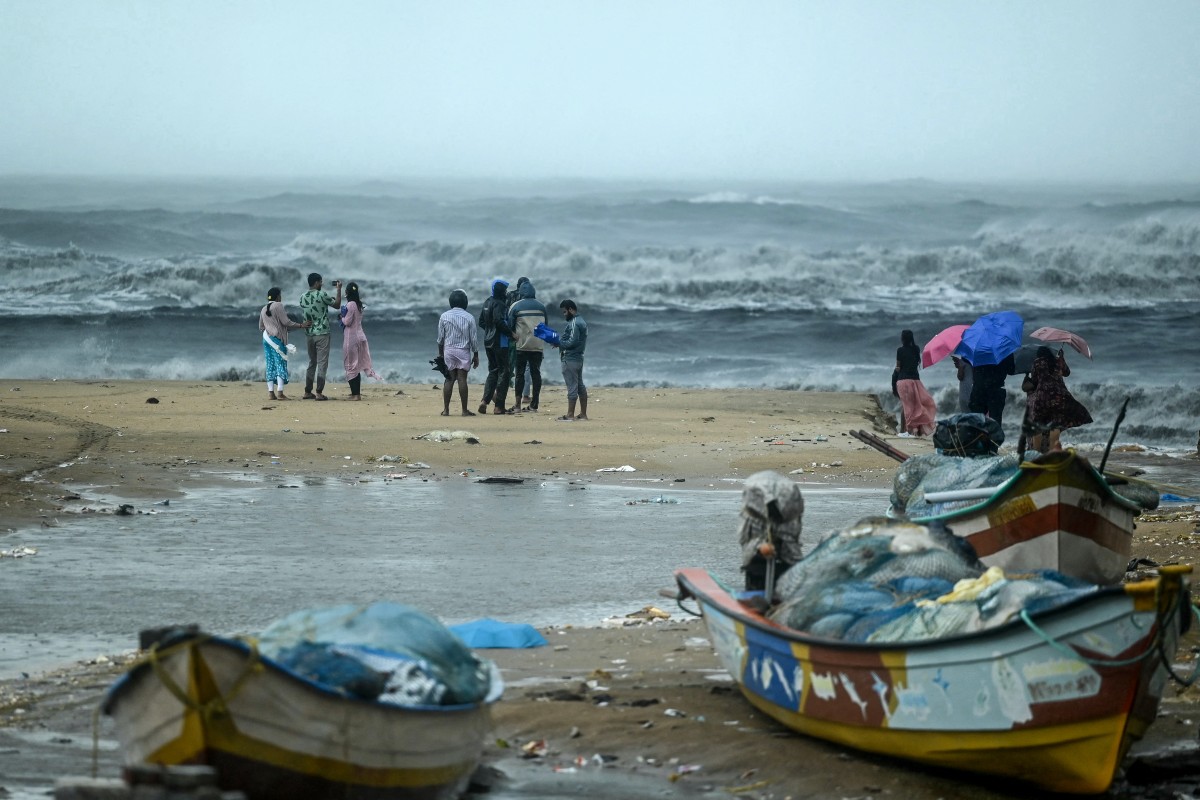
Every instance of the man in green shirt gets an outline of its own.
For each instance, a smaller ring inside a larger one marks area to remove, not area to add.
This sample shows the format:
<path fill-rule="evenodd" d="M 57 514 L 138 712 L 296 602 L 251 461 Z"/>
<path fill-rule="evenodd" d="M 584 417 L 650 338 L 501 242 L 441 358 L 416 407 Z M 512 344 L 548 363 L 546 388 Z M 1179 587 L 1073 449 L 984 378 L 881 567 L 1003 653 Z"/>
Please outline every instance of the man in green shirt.
<path fill-rule="evenodd" d="M 323 280 L 321 274 L 313 272 L 308 277 L 309 290 L 300 298 L 300 304 L 305 320 L 312 324 L 305 330 L 309 358 L 303 399 L 328 400 L 323 393 L 328 365 L 330 344 L 329 307 L 339 308 L 342 300 L 342 289 L 340 281 L 335 281 L 336 300 L 322 290 Z"/>

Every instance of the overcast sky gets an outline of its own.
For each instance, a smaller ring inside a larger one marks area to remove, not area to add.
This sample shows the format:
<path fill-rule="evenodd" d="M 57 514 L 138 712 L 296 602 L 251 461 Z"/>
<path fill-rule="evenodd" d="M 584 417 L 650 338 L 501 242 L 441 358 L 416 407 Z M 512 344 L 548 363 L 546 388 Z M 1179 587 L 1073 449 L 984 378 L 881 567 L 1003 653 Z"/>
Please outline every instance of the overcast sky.
<path fill-rule="evenodd" d="M 1200 1 L 1112 2 L 1105 0 L 944 0 L 729 2 L 620 0 L 527 2 L 231 0 L 0 0 L 0 173 L 269 176 L 733 177 L 799 179 L 1066 179 L 1147 181 L 1200 178 Z"/>

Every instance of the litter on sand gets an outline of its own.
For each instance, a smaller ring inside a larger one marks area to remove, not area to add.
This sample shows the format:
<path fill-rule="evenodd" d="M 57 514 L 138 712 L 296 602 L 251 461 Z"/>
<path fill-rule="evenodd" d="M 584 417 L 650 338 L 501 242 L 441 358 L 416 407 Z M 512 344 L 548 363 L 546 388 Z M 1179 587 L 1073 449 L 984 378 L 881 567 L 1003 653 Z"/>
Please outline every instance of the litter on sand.
<path fill-rule="evenodd" d="M 596 472 L 633 472 L 637 470 L 631 465 L 624 465 L 617 467 L 608 467 L 597 469 Z"/>
<path fill-rule="evenodd" d="M 461 440 L 479 442 L 478 438 L 472 432 L 461 430 L 450 431 L 444 430 L 435 430 L 427 433 L 411 437 L 415 440 L 425 440 L 437 442 L 444 442 L 456 440 Z"/>
<path fill-rule="evenodd" d="M 679 500 L 674 498 L 664 497 L 661 495 L 651 498 L 645 498 L 627 501 L 626 505 L 653 504 L 679 504 Z"/>

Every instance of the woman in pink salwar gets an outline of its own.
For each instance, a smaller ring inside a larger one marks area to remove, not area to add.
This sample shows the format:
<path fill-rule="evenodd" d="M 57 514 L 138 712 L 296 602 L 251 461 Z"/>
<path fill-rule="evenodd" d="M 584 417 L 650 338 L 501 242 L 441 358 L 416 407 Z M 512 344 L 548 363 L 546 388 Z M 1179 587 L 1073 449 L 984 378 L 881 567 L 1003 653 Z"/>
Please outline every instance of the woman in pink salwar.
<path fill-rule="evenodd" d="M 894 394 L 900 399 L 902 408 L 901 429 L 900 436 L 926 436 L 933 433 L 936 423 L 936 404 L 921 382 L 919 374 L 921 359 L 921 349 L 917 347 L 911 330 L 903 330 L 901 334 L 901 346 L 897 351 L 897 360 L 892 380 Z"/>
<path fill-rule="evenodd" d="M 363 373 L 380 381 L 380 377 L 373 368 L 367 339 L 362 327 L 362 305 L 359 286 L 356 282 L 350 282 L 346 287 L 346 304 L 341 310 L 341 321 L 344 333 L 343 340 L 344 366 L 351 393 L 348 399 L 354 401 L 361 400 L 361 380 Z"/>

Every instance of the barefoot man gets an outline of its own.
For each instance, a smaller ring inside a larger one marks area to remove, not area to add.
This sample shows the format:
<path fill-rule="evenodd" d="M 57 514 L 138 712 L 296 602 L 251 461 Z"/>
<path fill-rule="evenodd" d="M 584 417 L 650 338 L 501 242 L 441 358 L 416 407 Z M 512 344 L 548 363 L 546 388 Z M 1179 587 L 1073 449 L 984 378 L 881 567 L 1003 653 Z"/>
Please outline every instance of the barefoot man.
<path fill-rule="evenodd" d="M 578 313 L 577 304 L 571 299 L 564 299 L 558 305 L 567 323 L 560 337 L 559 345 L 562 373 L 567 389 L 568 406 L 566 414 L 558 419 L 566 421 L 575 420 L 587 420 L 587 408 L 588 394 L 583 378 L 584 355 L 587 338 L 587 329 L 586 322 Z M 576 414 L 576 402 L 580 411 Z"/>
<path fill-rule="evenodd" d="M 443 358 L 448 371 L 443 387 L 443 398 L 444 408 L 440 415 L 448 417 L 454 383 L 458 384 L 462 416 L 476 416 L 468 407 L 468 393 L 467 378 L 469 370 L 479 366 L 477 338 L 477 325 L 473 316 L 467 312 L 468 298 L 464 291 L 455 289 L 449 296 L 450 309 L 439 317 L 437 341 L 439 356 Z"/>

